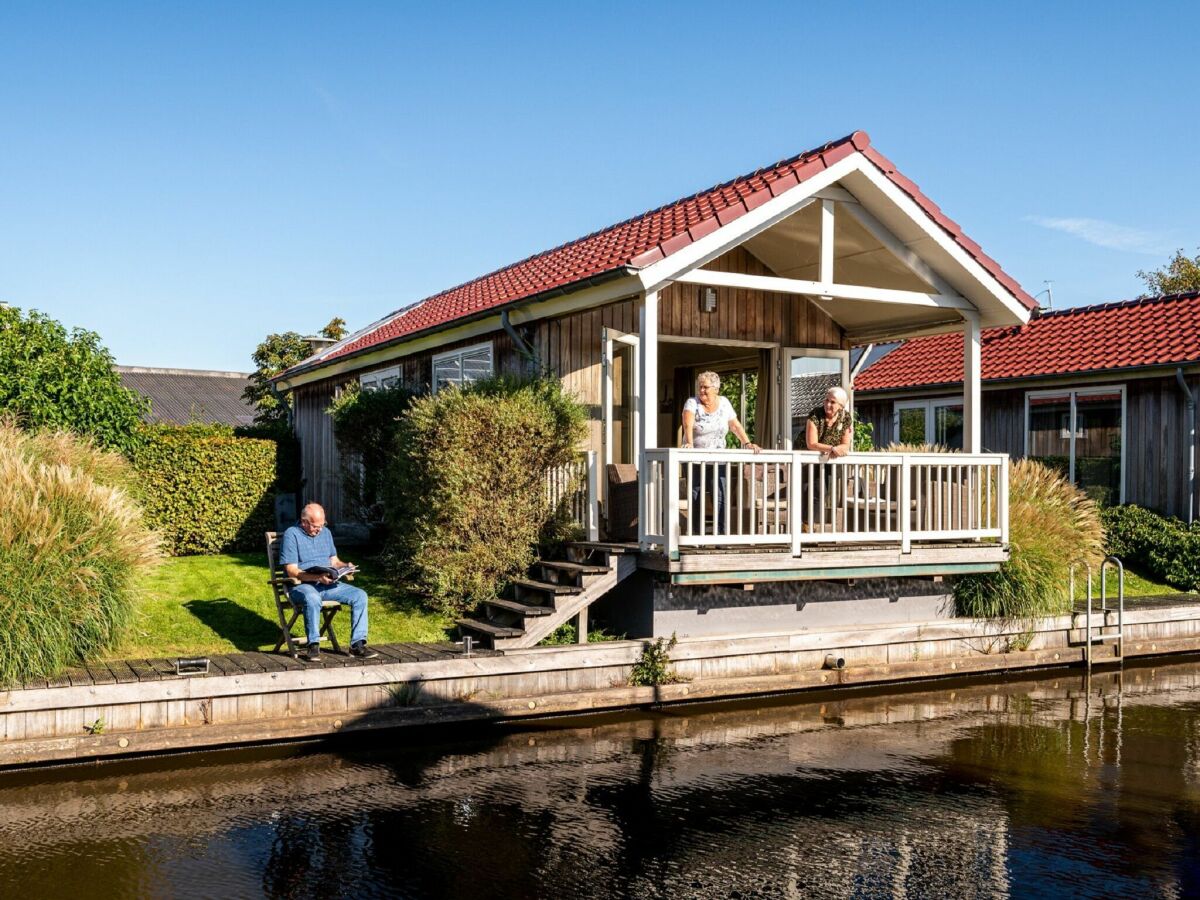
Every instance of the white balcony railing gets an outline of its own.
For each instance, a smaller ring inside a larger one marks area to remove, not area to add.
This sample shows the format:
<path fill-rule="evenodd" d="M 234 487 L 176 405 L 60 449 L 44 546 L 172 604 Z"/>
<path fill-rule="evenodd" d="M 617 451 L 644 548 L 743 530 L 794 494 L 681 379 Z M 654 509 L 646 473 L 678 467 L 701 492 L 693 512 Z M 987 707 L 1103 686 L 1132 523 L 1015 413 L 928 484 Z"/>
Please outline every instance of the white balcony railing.
<path fill-rule="evenodd" d="M 727 546 L 788 548 L 797 556 L 804 545 L 843 543 L 897 544 L 907 553 L 913 541 L 1008 539 L 1007 455 L 1001 454 L 918 453 L 858 453 L 833 461 L 810 451 L 766 451 L 756 454 L 747 451 L 658 449 L 646 452 L 641 481 L 644 515 L 641 538 L 643 545 L 656 545 L 674 557 L 680 548 Z"/>

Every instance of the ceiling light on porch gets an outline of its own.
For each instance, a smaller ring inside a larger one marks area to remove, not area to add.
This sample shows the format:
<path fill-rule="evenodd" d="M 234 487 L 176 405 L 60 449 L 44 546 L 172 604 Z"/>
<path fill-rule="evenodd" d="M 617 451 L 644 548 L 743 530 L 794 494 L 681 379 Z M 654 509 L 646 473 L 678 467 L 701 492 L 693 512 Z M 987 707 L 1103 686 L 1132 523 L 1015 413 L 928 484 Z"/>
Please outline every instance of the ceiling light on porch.
<path fill-rule="evenodd" d="M 715 311 L 717 304 L 717 291 L 711 287 L 706 287 L 703 293 L 702 298 L 701 307 L 703 312 L 710 313 Z"/>

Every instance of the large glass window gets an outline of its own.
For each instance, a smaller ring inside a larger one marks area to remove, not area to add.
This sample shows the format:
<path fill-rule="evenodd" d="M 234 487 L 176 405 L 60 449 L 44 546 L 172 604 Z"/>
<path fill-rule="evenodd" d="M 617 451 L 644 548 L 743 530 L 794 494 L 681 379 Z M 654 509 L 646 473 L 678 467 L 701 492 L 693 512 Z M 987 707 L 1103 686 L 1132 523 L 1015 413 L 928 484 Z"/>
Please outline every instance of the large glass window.
<path fill-rule="evenodd" d="M 364 374 L 360 378 L 360 384 L 363 391 L 385 390 L 395 386 L 399 381 L 400 373 L 399 366 Z"/>
<path fill-rule="evenodd" d="M 895 426 L 894 439 L 899 443 L 910 445 L 934 444 L 951 449 L 961 450 L 963 446 L 963 404 L 961 398 L 942 398 L 929 400 L 897 402 L 895 408 Z"/>
<path fill-rule="evenodd" d="M 1123 502 L 1123 459 L 1122 454 L 1124 407 L 1124 394 L 1122 388 L 1093 388 L 1074 391 L 1030 393 L 1026 399 L 1027 421 L 1026 455 L 1060 471 L 1098 503 L 1111 505 Z"/>
<path fill-rule="evenodd" d="M 493 375 L 493 350 L 491 341 L 440 354 L 433 357 L 433 392 L 450 385 L 461 386 Z"/>

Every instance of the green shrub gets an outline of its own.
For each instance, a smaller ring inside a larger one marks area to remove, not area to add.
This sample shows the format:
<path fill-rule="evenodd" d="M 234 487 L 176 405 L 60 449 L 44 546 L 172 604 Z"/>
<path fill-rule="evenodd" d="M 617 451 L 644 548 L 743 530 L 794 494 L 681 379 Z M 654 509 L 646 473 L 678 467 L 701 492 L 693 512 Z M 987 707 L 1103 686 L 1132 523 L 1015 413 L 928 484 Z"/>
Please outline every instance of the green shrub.
<path fill-rule="evenodd" d="M 137 579 L 158 560 L 158 538 L 145 527 L 139 507 L 123 487 L 133 481 L 126 462 L 117 454 L 100 451 L 87 442 L 65 434 L 27 434 L 7 423 L 0 423 L 0 569 L 7 574 L 0 595 L 0 684 L 9 685 L 35 677 L 53 675 L 114 645 L 131 618 Z"/>
<path fill-rule="evenodd" d="M 376 523 L 383 515 L 378 506 L 382 494 L 381 485 L 393 455 L 400 426 L 400 418 L 407 410 L 414 396 L 413 392 L 400 386 L 374 391 L 363 392 L 356 381 L 346 386 L 328 409 L 344 465 L 342 476 L 344 503 L 359 521 Z"/>
<path fill-rule="evenodd" d="M 642 654 L 632 667 L 628 682 L 632 686 L 655 686 L 678 683 L 682 680 L 673 669 L 669 656 L 670 652 L 677 644 L 677 636 L 673 633 L 668 643 L 662 636 L 652 642 L 648 641 L 643 644 Z"/>
<path fill-rule="evenodd" d="M 261 549 L 264 532 L 274 527 L 274 496 L 278 488 L 293 489 L 296 464 L 291 445 L 272 440 L 237 437 L 228 426 L 195 424 L 184 426 L 162 425 L 146 427 L 143 440 L 131 457 L 140 479 L 139 493 L 150 525 L 162 533 L 166 549 L 173 555 L 208 554 L 237 549 Z"/>
<path fill-rule="evenodd" d="M 505 581 L 528 570 L 543 525 L 552 518 L 545 490 L 545 472 L 570 461 L 585 433 L 583 407 L 565 394 L 557 378 L 529 381 L 502 378 L 473 383 L 466 390 L 448 389 L 414 400 L 402 419 L 385 488 L 385 511 L 393 535 L 394 575 L 405 587 L 419 593 L 433 610 L 456 615 L 482 600 L 492 598 Z"/>
<path fill-rule="evenodd" d="M 25 315 L 17 308 L 0 306 L 0 411 L 26 430 L 61 430 L 89 436 L 102 448 L 128 451 L 135 445 L 142 417 L 150 402 L 124 387 L 113 367 L 113 359 L 94 332 L 77 329 L 69 333 L 61 323 L 34 310 Z"/>
<path fill-rule="evenodd" d="M 1068 586 L 1070 564 L 1081 559 L 1097 566 L 1103 555 L 1103 533 L 1096 505 L 1058 472 L 1028 458 L 1009 464 L 1009 536 L 1011 555 L 998 572 L 962 576 L 956 580 L 954 588 L 958 615 L 985 618 L 1025 619 L 1064 613 L 1072 607 Z"/>
<path fill-rule="evenodd" d="M 1182 590 L 1200 591 L 1200 521 L 1189 526 L 1177 518 L 1163 516 L 1135 505 L 1109 507 L 1101 513 L 1106 535 L 1107 552 L 1118 557 L 1125 566 Z"/>

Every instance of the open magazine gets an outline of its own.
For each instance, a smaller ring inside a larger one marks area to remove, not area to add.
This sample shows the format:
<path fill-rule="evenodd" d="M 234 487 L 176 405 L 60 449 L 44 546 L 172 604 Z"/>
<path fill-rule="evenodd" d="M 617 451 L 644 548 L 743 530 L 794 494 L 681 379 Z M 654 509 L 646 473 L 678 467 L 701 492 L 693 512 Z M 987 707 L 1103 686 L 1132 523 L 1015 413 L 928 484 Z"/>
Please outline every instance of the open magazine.
<path fill-rule="evenodd" d="M 341 580 L 359 571 L 358 567 L 354 565 L 341 566 L 343 567 L 325 566 L 315 566 L 307 568 L 305 572 L 312 575 L 326 575 L 337 580 Z"/>

